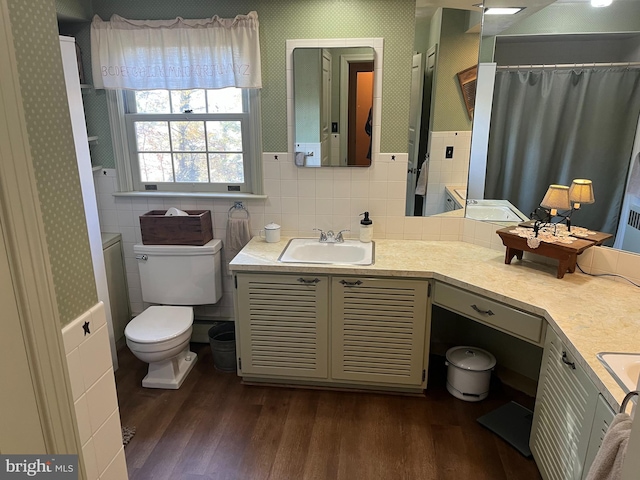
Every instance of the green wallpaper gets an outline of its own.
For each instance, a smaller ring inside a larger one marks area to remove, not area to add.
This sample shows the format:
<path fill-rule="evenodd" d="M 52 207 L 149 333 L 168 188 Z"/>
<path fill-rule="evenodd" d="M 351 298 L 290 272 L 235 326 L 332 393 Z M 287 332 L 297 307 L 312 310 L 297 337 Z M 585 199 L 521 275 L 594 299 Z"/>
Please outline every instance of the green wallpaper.
<path fill-rule="evenodd" d="M 179 16 L 187 18 L 201 18 L 216 15 L 229 17 L 255 10 L 259 15 L 263 81 L 262 102 L 263 151 L 287 151 L 285 44 L 286 39 L 312 38 L 385 37 L 381 147 L 382 152 L 407 152 L 411 57 L 413 44 L 415 2 L 411 0 L 312 0 L 229 0 L 214 2 L 207 0 L 185 0 L 178 2 L 171 0 L 93 0 L 93 11 L 106 21 L 113 14 L 136 19 L 161 19 Z M 106 103 L 97 96 L 96 105 L 87 105 L 88 125 L 93 114 L 98 119 L 107 119 Z M 96 134 L 100 136 L 100 142 L 93 150 L 100 149 L 106 142 L 110 143 L 108 124 L 96 122 Z M 113 159 L 97 152 L 100 164 L 113 168 Z"/>
<path fill-rule="evenodd" d="M 91 19 L 91 9 L 90 0 L 55 0 L 55 8 L 58 16 L 68 20 L 81 21 L 86 21 Z"/>
<path fill-rule="evenodd" d="M 12 30 L 29 143 L 35 172 L 48 250 L 51 261 L 56 298 L 62 323 L 66 324 L 87 310 L 97 302 L 96 292 L 80 187 L 62 68 L 54 4 L 49 0 L 8 0 L 9 16 Z"/>
<path fill-rule="evenodd" d="M 438 50 L 434 111 L 432 131 L 471 131 L 472 123 L 468 116 L 457 77 L 458 72 L 477 64 L 480 35 L 476 33 L 467 34 L 468 11 L 443 8 L 441 31 Z"/>

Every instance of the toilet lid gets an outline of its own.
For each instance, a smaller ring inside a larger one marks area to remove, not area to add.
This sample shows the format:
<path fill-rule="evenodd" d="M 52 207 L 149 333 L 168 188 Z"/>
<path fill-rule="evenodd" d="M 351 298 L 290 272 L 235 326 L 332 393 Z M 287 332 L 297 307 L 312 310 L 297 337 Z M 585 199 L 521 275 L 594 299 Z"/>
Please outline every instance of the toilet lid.
<path fill-rule="evenodd" d="M 156 343 L 169 340 L 178 336 L 186 332 L 193 325 L 193 311 L 192 307 L 169 306 L 151 306 L 142 313 L 130 321 L 125 328 L 125 336 L 130 340 L 140 343 Z"/>

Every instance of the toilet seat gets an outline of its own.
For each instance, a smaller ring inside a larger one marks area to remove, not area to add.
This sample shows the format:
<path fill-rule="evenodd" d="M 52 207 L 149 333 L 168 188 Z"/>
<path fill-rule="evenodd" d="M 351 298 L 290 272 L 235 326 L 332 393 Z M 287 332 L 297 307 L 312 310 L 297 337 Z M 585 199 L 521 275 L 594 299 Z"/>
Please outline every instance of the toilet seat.
<path fill-rule="evenodd" d="M 191 331 L 193 322 L 193 311 L 192 307 L 171 306 L 151 306 L 128 323 L 125 329 L 125 337 L 129 340 L 138 344 L 156 344 L 166 342 L 181 336 L 186 333 Z"/>

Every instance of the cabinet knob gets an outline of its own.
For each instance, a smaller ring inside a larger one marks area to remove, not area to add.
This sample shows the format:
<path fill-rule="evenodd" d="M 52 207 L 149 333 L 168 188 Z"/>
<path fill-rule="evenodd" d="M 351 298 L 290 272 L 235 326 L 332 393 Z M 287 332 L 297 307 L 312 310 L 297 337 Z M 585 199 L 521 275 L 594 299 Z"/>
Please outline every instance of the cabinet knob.
<path fill-rule="evenodd" d="M 350 281 L 342 280 L 341 279 L 340 283 L 345 286 L 357 286 L 362 284 L 363 282 L 359 280 L 351 282 Z"/>
<path fill-rule="evenodd" d="M 298 278 L 297 281 L 304 284 L 316 284 L 320 282 L 320 279 L 316 278 L 310 280 L 302 278 Z"/>
<path fill-rule="evenodd" d="M 141 260 L 145 261 L 148 260 L 148 256 L 145 254 L 141 254 L 143 255 L 136 255 L 136 260 Z"/>

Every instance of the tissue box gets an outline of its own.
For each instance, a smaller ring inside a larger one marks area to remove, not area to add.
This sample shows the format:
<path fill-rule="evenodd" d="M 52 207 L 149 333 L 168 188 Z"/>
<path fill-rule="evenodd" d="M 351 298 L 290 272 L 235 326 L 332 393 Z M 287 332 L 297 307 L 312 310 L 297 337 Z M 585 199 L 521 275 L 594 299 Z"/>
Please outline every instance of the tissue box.
<path fill-rule="evenodd" d="M 166 210 L 152 210 L 140 216 L 140 223 L 142 239 L 143 244 L 152 245 L 188 245 L 201 246 L 213 239 L 213 235 L 211 213 L 209 210 L 184 210 L 189 216 L 165 216 Z"/>

